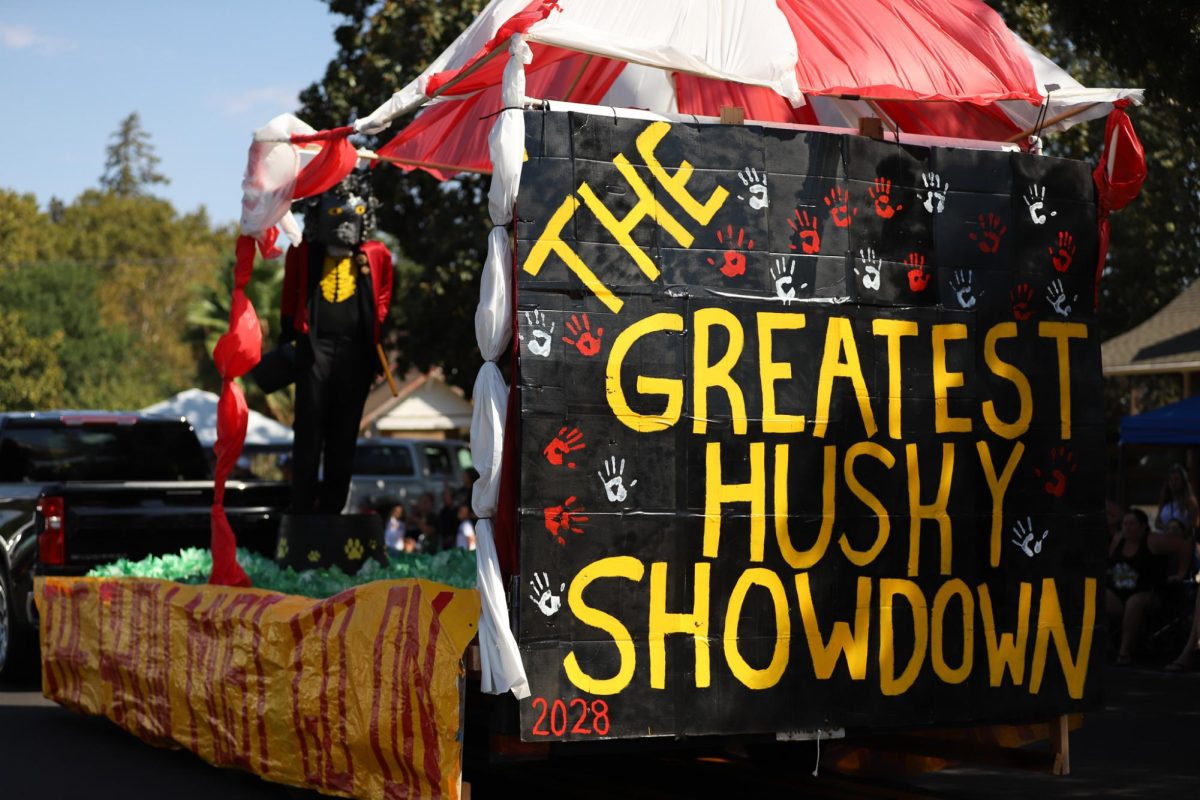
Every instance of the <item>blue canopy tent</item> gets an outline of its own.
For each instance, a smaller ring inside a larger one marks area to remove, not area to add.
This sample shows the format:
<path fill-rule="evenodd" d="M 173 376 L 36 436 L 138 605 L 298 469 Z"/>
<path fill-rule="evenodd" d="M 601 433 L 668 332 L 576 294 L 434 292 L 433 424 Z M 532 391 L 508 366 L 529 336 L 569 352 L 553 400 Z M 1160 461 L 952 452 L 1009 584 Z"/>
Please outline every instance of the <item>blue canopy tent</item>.
<path fill-rule="evenodd" d="M 1120 444 L 1200 445 L 1200 396 L 1195 396 L 1173 404 L 1137 415 L 1122 417 L 1120 423 Z"/>

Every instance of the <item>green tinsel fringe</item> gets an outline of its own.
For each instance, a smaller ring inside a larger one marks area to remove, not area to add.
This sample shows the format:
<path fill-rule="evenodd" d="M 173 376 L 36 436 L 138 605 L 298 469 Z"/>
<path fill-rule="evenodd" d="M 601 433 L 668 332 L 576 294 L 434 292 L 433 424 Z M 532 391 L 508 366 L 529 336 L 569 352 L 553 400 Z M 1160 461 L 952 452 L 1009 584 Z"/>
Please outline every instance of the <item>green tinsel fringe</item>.
<path fill-rule="evenodd" d="M 336 566 L 325 569 L 306 570 L 298 573 L 291 568 L 281 569 L 272 559 L 238 548 L 236 558 L 256 588 L 320 599 L 330 597 L 348 588 L 378 580 L 417 578 L 438 582 L 457 588 L 471 589 L 476 587 L 475 552 L 457 549 L 431 554 L 402 554 L 390 557 L 389 567 L 384 567 L 372 560 L 366 562 L 356 575 L 348 575 Z M 94 569 L 87 574 L 92 577 L 132 577 L 164 579 L 186 584 L 202 584 L 207 581 L 212 565 L 211 553 L 208 549 L 188 548 L 175 555 L 154 556 L 135 562 L 123 559 Z"/>

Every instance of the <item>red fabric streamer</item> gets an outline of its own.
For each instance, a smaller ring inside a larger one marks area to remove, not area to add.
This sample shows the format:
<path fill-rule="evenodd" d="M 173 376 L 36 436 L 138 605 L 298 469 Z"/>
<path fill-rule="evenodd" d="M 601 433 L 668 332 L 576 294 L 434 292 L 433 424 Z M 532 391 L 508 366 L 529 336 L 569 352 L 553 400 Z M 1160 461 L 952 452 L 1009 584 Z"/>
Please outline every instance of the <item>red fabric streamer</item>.
<path fill-rule="evenodd" d="M 1099 244 L 1095 278 L 1094 306 L 1098 308 L 1100 293 L 1100 280 L 1105 263 L 1110 239 L 1109 214 L 1124 207 L 1137 197 L 1147 174 L 1143 147 L 1125 110 L 1129 104 L 1128 100 L 1116 101 L 1107 119 L 1102 156 L 1092 176 L 1097 193 Z"/>
<path fill-rule="evenodd" d="M 347 126 L 310 135 L 297 135 L 292 137 L 292 143 L 299 144 L 318 141 L 326 141 L 325 146 L 299 174 L 293 192 L 293 200 L 319 195 L 337 184 L 350 173 L 357 161 L 357 150 L 349 141 L 348 137 L 353 131 L 352 127 Z"/>
<path fill-rule="evenodd" d="M 222 388 L 217 411 L 217 440 L 213 448 L 217 458 L 214 474 L 214 495 L 210 522 L 213 565 L 208 583 L 231 586 L 250 586 L 250 580 L 236 560 L 236 539 L 224 509 L 225 484 L 243 450 L 248 420 L 248 410 L 244 395 L 236 380 L 250 371 L 261 359 L 262 331 L 255 308 L 244 292 L 252 274 L 256 246 L 266 259 L 276 257 L 281 253 L 275 245 L 277 230 L 273 227 L 259 241 L 244 235 L 238 237 L 229 326 L 213 350 L 213 362 L 222 378 Z M 293 200 L 324 193 L 348 175 L 357 162 L 357 151 L 347 138 L 354 130 L 347 126 L 309 135 L 291 137 L 294 144 L 323 141 L 326 145 L 297 176 Z"/>

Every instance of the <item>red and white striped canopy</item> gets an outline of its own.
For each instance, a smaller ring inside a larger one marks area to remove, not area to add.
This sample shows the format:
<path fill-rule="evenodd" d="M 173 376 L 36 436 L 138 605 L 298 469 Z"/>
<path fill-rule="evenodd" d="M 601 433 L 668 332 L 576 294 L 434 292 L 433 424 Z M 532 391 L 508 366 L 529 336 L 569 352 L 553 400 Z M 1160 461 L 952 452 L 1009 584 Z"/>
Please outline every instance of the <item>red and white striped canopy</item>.
<path fill-rule="evenodd" d="M 501 109 L 500 85 L 510 37 L 521 33 L 533 51 L 532 62 L 525 67 L 527 97 L 715 117 L 725 105 L 742 107 L 751 121 L 854 127 L 859 117 L 880 115 L 905 133 L 1004 142 L 1035 126 L 1043 102 L 1049 131 L 1108 114 L 1113 101 L 1127 97 L 1139 103 L 1141 90 L 1087 89 L 1008 30 L 999 16 L 980 0 L 856 0 L 852 3 L 803 0 L 492 0 L 470 27 L 420 76 L 354 127 L 365 132 L 379 131 L 391 120 L 430 102 L 427 108 L 379 152 L 444 178 L 459 171 L 489 171 L 486 138 L 493 114 Z"/>

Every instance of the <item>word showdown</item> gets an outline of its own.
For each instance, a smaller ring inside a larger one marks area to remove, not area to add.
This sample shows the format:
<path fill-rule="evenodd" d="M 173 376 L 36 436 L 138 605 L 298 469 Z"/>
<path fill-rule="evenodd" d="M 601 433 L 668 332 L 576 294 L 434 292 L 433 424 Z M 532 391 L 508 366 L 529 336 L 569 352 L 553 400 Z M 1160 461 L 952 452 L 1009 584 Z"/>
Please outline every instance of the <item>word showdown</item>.
<path fill-rule="evenodd" d="M 1105 548 L 1099 342 L 1095 318 L 1096 213 L 1089 168 L 1078 162 L 990 151 L 912 147 L 829 133 L 530 113 L 516 224 L 521 432 L 519 642 L 534 696 L 522 704 L 523 736 L 531 740 L 794 731 L 839 726 L 875 728 L 966 721 L 1030 721 L 1095 705 L 1100 691 L 1091 665 L 1103 645 L 1097 605 Z"/>

